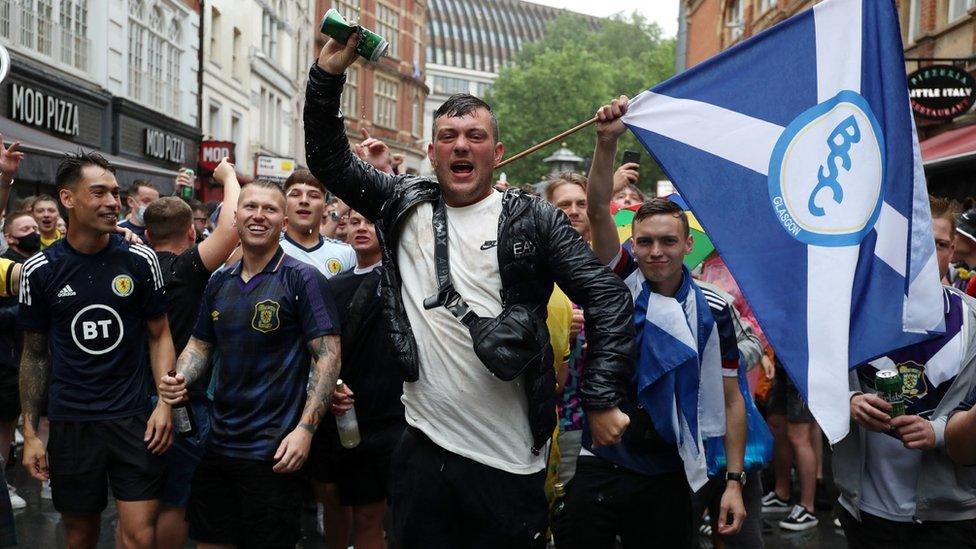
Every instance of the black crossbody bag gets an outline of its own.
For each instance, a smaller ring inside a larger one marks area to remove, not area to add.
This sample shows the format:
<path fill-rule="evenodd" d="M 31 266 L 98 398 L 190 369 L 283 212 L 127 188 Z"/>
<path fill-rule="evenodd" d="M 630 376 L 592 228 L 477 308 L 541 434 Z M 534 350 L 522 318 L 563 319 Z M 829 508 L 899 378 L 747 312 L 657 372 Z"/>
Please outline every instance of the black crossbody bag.
<path fill-rule="evenodd" d="M 544 322 L 532 308 L 522 304 L 509 305 L 495 318 L 479 317 L 469 306 L 455 288 L 450 276 L 446 211 L 442 200 L 438 200 L 433 209 L 433 227 L 435 246 L 435 262 L 439 293 L 424 300 L 424 308 L 430 310 L 443 305 L 460 322 L 469 329 L 476 355 L 494 376 L 504 381 L 512 381 L 518 378 L 530 365 L 543 357 L 549 341 L 549 334 Z"/>

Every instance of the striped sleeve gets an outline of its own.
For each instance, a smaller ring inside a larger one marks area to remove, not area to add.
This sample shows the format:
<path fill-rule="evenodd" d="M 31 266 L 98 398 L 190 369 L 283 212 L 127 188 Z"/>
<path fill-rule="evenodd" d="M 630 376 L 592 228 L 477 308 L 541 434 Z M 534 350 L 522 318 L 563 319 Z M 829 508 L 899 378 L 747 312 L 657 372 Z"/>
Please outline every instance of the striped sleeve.
<path fill-rule="evenodd" d="M 19 299 L 18 328 L 24 331 L 39 332 L 47 331 L 50 319 L 49 315 L 50 309 L 47 298 L 44 294 L 41 278 L 45 270 L 40 268 L 48 264 L 48 259 L 45 253 L 38 253 L 27 260 L 22 266 Z"/>
<path fill-rule="evenodd" d="M 141 307 L 140 313 L 143 319 L 152 319 L 161 316 L 167 312 L 168 304 L 165 293 L 162 272 L 155 252 L 147 246 L 132 244 L 129 248 L 135 259 L 135 272 L 138 273 L 135 290 L 138 294 Z"/>
<path fill-rule="evenodd" d="M 701 289 L 709 305 L 710 310 L 715 320 L 719 338 L 722 361 L 723 375 L 730 377 L 736 376 L 739 366 L 739 354 L 731 305 L 720 295 L 707 287 L 702 287 Z"/>

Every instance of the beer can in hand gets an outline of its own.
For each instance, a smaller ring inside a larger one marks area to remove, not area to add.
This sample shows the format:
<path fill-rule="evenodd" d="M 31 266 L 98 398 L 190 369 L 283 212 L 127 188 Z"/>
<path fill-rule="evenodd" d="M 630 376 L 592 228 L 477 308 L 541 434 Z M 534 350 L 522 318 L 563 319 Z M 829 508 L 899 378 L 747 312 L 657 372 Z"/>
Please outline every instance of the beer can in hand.
<path fill-rule="evenodd" d="M 876 373 L 875 380 L 875 387 L 879 395 L 892 406 L 890 417 L 894 418 L 905 414 L 905 405 L 903 393 L 903 380 L 899 372 L 892 370 L 880 370 Z"/>
<path fill-rule="evenodd" d="M 322 21 L 320 30 L 324 34 L 333 38 L 342 43 L 346 43 L 354 32 L 359 34 L 359 40 L 356 50 L 359 55 L 373 62 L 377 61 L 386 54 L 389 47 L 388 41 L 379 35 L 360 25 L 353 26 L 348 23 L 335 8 L 331 8 L 325 15 Z"/>

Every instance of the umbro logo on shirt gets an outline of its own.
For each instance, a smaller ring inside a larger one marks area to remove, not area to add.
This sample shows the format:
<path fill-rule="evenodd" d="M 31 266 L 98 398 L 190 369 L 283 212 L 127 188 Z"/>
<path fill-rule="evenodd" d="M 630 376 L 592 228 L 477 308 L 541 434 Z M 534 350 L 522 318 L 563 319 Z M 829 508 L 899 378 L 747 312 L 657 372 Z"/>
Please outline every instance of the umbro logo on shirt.
<path fill-rule="evenodd" d="M 67 285 L 61 289 L 57 295 L 60 298 L 76 296 L 77 295 L 70 285 Z"/>

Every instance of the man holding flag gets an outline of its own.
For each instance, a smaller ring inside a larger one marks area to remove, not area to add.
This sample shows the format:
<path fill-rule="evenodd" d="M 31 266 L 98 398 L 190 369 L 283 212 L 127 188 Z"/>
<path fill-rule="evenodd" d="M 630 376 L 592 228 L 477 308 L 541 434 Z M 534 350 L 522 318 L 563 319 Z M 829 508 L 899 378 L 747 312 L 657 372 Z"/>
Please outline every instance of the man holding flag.
<path fill-rule="evenodd" d="M 584 431 L 576 474 L 568 487 L 565 518 L 553 526 L 559 548 L 611 547 L 617 535 L 625 546 L 689 547 L 693 538 L 691 493 L 707 483 L 704 437 L 725 435 L 727 462 L 726 486 L 718 516 L 719 534 L 736 534 L 746 514 L 742 499 L 746 429 L 744 404 L 737 377 L 739 356 L 731 307 L 717 292 L 697 286 L 682 261 L 694 245 L 686 215 L 678 204 L 658 198 L 643 203 L 633 220 L 632 252 L 622 248 L 610 208 L 613 185 L 613 162 L 619 136 L 627 130 L 620 118 L 627 109 L 626 96 L 598 110 L 597 144 L 586 192 L 593 250 L 604 263 L 610 263 L 630 291 L 635 303 L 634 319 L 639 357 L 636 372 L 621 408 L 630 418 L 630 427 L 618 445 L 596 447 Z"/>
<path fill-rule="evenodd" d="M 741 287 L 765 333 L 832 445 L 845 438 L 850 428 L 847 370 L 890 352 L 931 338 L 945 331 L 940 285 L 920 153 L 910 111 L 898 17 L 892 2 L 871 0 L 828 0 L 633 98 L 624 120 L 645 147 L 652 152 L 696 214 Z M 785 286 L 771 282 L 771 276 L 781 277 L 770 265 L 787 265 L 796 283 Z"/>

